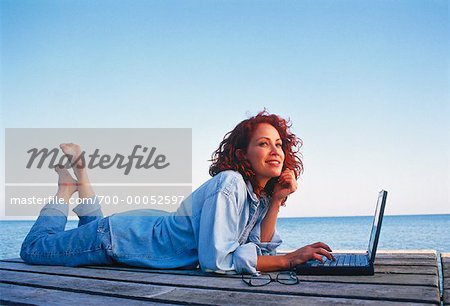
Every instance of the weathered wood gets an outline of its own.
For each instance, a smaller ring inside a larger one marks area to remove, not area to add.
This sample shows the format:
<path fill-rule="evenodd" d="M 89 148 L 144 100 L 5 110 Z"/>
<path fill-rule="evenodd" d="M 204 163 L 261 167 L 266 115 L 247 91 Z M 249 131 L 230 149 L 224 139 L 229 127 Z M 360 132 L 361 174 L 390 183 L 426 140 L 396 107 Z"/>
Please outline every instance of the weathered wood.
<path fill-rule="evenodd" d="M 404 265 L 408 266 L 408 265 L 429 266 L 436 266 L 437 259 L 430 259 L 408 258 L 379 258 L 375 261 L 375 265 Z"/>
<path fill-rule="evenodd" d="M 13 285 L 0 283 L 0 304 L 13 304 L 52 305 L 58 306 L 67 304 L 96 305 L 142 305 L 145 301 L 145 305 L 176 305 L 170 303 L 169 300 L 173 300 L 173 302 L 188 301 L 192 300 L 192 296 L 186 296 L 186 292 L 175 289 L 170 297 L 162 303 L 153 302 L 141 299 L 135 300 L 128 298 L 119 298 L 100 295 L 88 294 L 49 289 Z M 404 302 L 375 301 L 367 300 L 363 301 L 359 300 L 334 298 L 310 297 L 309 296 L 297 297 L 289 296 L 280 298 L 278 295 L 258 294 L 240 294 L 237 296 L 232 292 L 217 291 L 213 292 L 208 292 L 206 296 L 197 289 L 192 289 L 188 293 L 196 296 L 197 304 L 211 305 L 211 297 L 214 293 L 213 303 L 217 305 L 228 305 L 233 304 L 233 300 L 242 305 L 253 305 L 257 303 L 267 302 L 279 305 L 309 305 L 313 304 L 330 305 L 385 305 L 387 306 L 404 305 Z M 418 303 L 412 303 L 409 305 L 423 305 Z M 241 303 L 240 298 L 244 298 Z"/>
<path fill-rule="evenodd" d="M 450 253 L 441 253 L 441 259 L 446 262 L 450 262 Z"/>
<path fill-rule="evenodd" d="M 411 278 L 406 274 L 416 274 L 419 276 L 428 276 L 427 279 L 433 279 L 433 276 L 437 276 L 437 265 L 435 262 L 434 266 L 426 267 L 426 268 L 419 266 L 399 266 L 397 267 L 377 266 L 375 276 L 366 277 L 366 279 L 370 279 L 379 278 L 385 276 L 385 282 L 390 282 L 387 280 L 391 279 L 392 275 L 400 274 L 404 274 L 404 278 L 405 277 Z M 165 270 L 143 269 L 137 269 L 140 271 L 148 273 L 169 274 L 191 275 L 218 276 L 210 273 L 205 273 L 200 270 Z M 108 266 L 91 266 L 88 268 L 103 269 L 112 269 L 123 270 L 125 271 L 131 269 L 126 267 Z M 334 278 L 336 276 L 313 276 L 317 278 L 326 280 Z M 346 276 L 342 278 L 344 278 L 351 281 L 355 280 L 350 276 Z M 356 276 L 356 279 L 359 280 L 365 279 L 365 276 Z M 240 275 L 227 275 L 227 277 L 236 277 L 240 278 Z M 307 278 L 310 276 L 303 276 L 299 275 L 299 277 L 303 277 Z M 132 268 L 133 270 L 136 268 Z"/>
<path fill-rule="evenodd" d="M 424 286 L 437 287 L 439 286 L 438 279 L 435 275 L 420 275 L 420 274 L 412 276 L 408 274 L 391 274 L 377 273 L 372 276 L 357 276 L 353 277 L 343 276 L 329 276 L 325 277 L 321 276 L 299 276 L 299 280 L 312 282 L 314 281 L 340 283 L 354 283 L 377 284 L 384 284 L 388 285 L 390 284 L 418 286 Z"/>
<path fill-rule="evenodd" d="M 274 283 L 262 288 L 256 287 L 249 287 L 240 280 L 235 278 L 221 277 L 212 277 L 208 278 L 196 276 L 170 275 L 163 275 L 122 271 L 101 270 L 103 275 L 99 276 L 98 270 L 83 268 L 73 268 L 57 267 L 61 270 L 65 268 L 64 275 L 70 270 L 77 270 L 78 277 L 61 276 L 57 274 L 49 275 L 43 273 L 51 274 L 51 272 L 34 273 L 0 270 L 0 279 L 17 284 L 24 284 L 38 286 L 45 284 L 53 289 L 59 286 L 66 286 L 71 289 L 76 288 L 95 288 L 91 290 L 104 292 L 111 288 L 111 283 L 121 283 L 120 288 L 121 294 L 142 290 L 141 286 L 147 286 L 147 292 L 152 285 L 165 286 L 175 286 L 181 288 L 207 289 L 206 291 L 217 289 L 239 292 L 268 293 L 286 295 L 311 296 L 335 298 L 347 298 L 366 300 L 381 300 L 410 302 L 437 303 L 439 299 L 438 287 L 373 284 L 304 282 L 295 286 L 288 286 Z M 134 284 L 140 288 L 134 289 Z"/>
<path fill-rule="evenodd" d="M 261 293 L 245 294 L 246 295 L 232 293 L 225 291 L 217 291 L 210 293 L 215 295 L 213 301 L 214 305 L 271 305 L 269 306 L 278 305 L 288 305 L 293 306 L 300 305 L 304 305 L 308 306 L 313 305 L 387 305 L 385 306 L 394 305 L 405 305 L 405 302 L 397 302 L 377 300 L 364 300 L 354 299 L 332 298 L 315 297 L 305 296 L 294 297 L 290 296 L 279 295 L 259 294 Z M 211 300 L 204 301 L 201 295 L 200 299 L 197 295 L 197 290 L 193 290 L 189 293 L 196 296 L 195 300 L 206 304 Z M 178 299 L 188 301 L 192 300 L 192 296 L 186 296 L 182 295 L 177 297 Z M 409 302 L 408 305 L 425 305 L 422 303 L 415 303 Z M 177 293 L 182 293 L 179 291 L 174 291 L 173 299 Z"/>
<path fill-rule="evenodd" d="M 438 278 L 432 275 L 416 275 L 413 277 L 407 274 L 397 274 L 377 273 L 373 276 L 299 276 L 300 281 L 323 282 L 357 283 L 372 284 L 392 284 L 405 285 L 438 286 Z M 105 271 L 110 270 L 123 271 L 137 274 L 142 273 L 153 275 L 163 274 L 208 277 L 213 277 L 217 275 L 202 272 L 199 270 L 154 270 L 134 268 L 99 266 L 92 266 L 88 267 L 75 269 L 64 267 L 58 267 L 54 274 L 64 275 L 85 276 L 101 275 L 105 277 L 111 274 L 105 274 Z M 28 265 L 17 262 L 11 265 L 0 261 L 0 269 L 4 268 L 16 270 L 20 271 L 52 273 L 47 266 L 38 266 Z M 85 273 L 83 269 L 92 269 L 105 270 L 101 272 Z M 241 279 L 241 275 L 229 275 L 226 277 Z M 272 273 L 272 276 L 276 277 L 276 273 Z M 113 272 L 110 277 L 115 277 Z"/>
<path fill-rule="evenodd" d="M 435 261 L 433 265 L 424 265 L 426 266 L 419 265 L 415 266 L 415 265 L 389 265 L 375 264 L 375 270 L 376 274 L 380 273 L 399 274 L 407 274 L 430 275 L 437 275 L 437 264 Z M 196 275 L 206 275 L 211 276 L 211 274 L 204 273 L 200 270 L 163 270 L 132 268 L 135 271 L 156 272 L 154 273 L 171 274 Z M 8 262 L 23 263 L 23 260 L 3 260 L 0 262 Z M 95 268 L 102 269 L 111 269 L 111 266 L 95 266 Z M 121 266 L 116 266 L 112 269 L 119 269 L 126 270 L 130 268 L 119 267 Z"/>
<path fill-rule="evenodd" d="M 450 278 L 444 278 L 443 288 L 448 289 L 446 290 L 450 289 Z"/>
<path fill-rule="evenodd" d="M 444 305 L 450 305 L 450 253 L 441 253 L 441 260 L 443 272 L 443 291 L 444 289 L 443 295 L 443 299 Z"/>
<path fill-rule="evenodd" d="M 438 276 L 438 271 L 437 266 L 391 266 L 375 265 L 375 273 L 388 273 L 409 274 L 417 274 L 434 275 Z"/>
<path fill-rule="evenodd" d="M 0 282 L 5 286 L 11 286 L 10 301 L 26 303 L 24 299 L 11 299 L 15 292 L 29 292 L 29 296 L 36 299 L 30 304 L 42 304 L 38 298 L 44 296 L 43 290 L 49 290 L 48 298 L 61 304 L 57 295 L 80 295 L 80 299 L 89 296 L 102 299 L 109 297 L 123 302 L 118 302 L 127 305 L 128 301 L 139 303 L 143 302 L 181 304 L 191 303 L 198 304 L 235 304 L 252 305 L 256 303 L 266 305 L 355 304 L 382 304 L 409 303 L 438 304 L 440 300 L 438 282 L 436 252 L 406 251 L 408 252 L 381 251 L 377 256 L 374 276 L 300 276 L 300 285 L 289 286 L 273 283 L 263 287 L 249 287 L 242 282 L 239 275 L 220 275 L 194 270 L 161 270 L 112 266 L 78 267 L 36 266 L 24 264 L 19 258 L 8 261 L 0 261 Z M 115 305 L 113 301 L 108 305 Z"/>
<path fill-rule="evenodd" d="M 5 281 L 16 284 L 26 284 L 48 289 L 61 290 L 72 292 L 84 293 L 102 295 L 110 295 L 118 297 L 160 302 L 165 301 L 178 302 L 185 301 L 191 303 L 222 304 L 226 304 L 230 303 L 230 298 L 244 305 L 254 305 L 255 301 L 263 301 L 269 304 L 277 303 L 283 305 L 289 305 L 298 304 L 300 297 L 280 294 L 276 295 L 259 292 L 255 293 L 245 292 L 235 292 L 224 290 L 202 290 L 195 288 L 183 288 L 163 287 L 163 291 L 158 291 L 159 287 L 135 283 L 127 283 L 112 281 L 88 280 L 80 278 L 72 278 L 61 276 L 56 276 L 51 278 L 46 275 L 33 274 L 17 275 L 8 275 L 8 272 L 2 271 L 2 278 L 6 277 Z M 328 298 L 320 297 L 302 296 L 301 300 L 305 305 L 309 303 L 339 303 L 354 302 L 350 299 Z M 26 277 L 26 281 L 21 280 Z"/>
<path fill-rule="evenodd" d="M 426 259 L 437 260 L 437 252 L 433 250 L 410 250 L 412 251 L 406 250 L 401 250 L 397 251 L 391 250 L 392 251 L 387 251 L 379 250 L 381 251 L 377 251 L 376 258 L 376 260 L 380 258 L 400 258 L 405 259 L 409 258 L 422 259 Z"/>
<path fill-rule="evenodd" d="M 319 276 L 299 275 L 298 277 L 301 281 L 330 282 L 355 283 L 378 284 L 395 284 L 418 285 L 438 287 L 438 279 L 435 274 L 417 274 L 412 277 L 407 273 L 393 273 L 376 273 L 372 276 Z M 202 272 L 199 270 L 174 271 L 160 270 L 148 270 L 142 269 L 141 272 L 148 273 L 168 274 L 177 275 L 191 275 L 211 277 L 213 275 Z M 90 266 L 91 269 L 98 269 L 130 271 L 130 268 L 116 267 Z M 241 275 L 226 275 L 230 278 L 241 278 Z M 275 278 L 277 273 L 269 273 Z"/>
<path fill-rule="evenodd" d="M 80 305 L 103 305 L 107 306 L 112 305 L 128 305 L 132 306 L 142 305 L 142 301 L 96 295 L 82 293 L 40 288 L 7 284 L 0 283 L 0 305 L 10 304 L 22 304 L 54 306 L 79 304 Z M 145 305 L 163 305 L 160 303 L 156 303 L 148 301 Z"/>
<path fill-rule="evenodd" d="M 443 275 L 444 279 L 450 279 L 450 253 L 442 253 L 441 256 L 441 260 L 443 272 Z"/>

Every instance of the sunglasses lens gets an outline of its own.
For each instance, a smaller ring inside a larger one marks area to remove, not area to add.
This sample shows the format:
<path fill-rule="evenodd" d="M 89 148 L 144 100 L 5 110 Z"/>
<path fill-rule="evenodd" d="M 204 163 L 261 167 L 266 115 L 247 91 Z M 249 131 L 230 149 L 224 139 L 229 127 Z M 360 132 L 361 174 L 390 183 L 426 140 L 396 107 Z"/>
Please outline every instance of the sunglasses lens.
<path fill-rule="evenodd" d="M 299 281 L 295 273 L 293 272 L 281 272 L 283 273 L 279 273 L 277 277 L 278 282 L 289 285 L 293 284 L 297 284 Z"/>
<path fill-rule="evenodd" d="M 265 274 L 263 274 L 256 276 L 252 276 L 250 281 L 253 286 L 263 286 L 269 284 L 271 281 L 271 279 L 269 275 Z"/>

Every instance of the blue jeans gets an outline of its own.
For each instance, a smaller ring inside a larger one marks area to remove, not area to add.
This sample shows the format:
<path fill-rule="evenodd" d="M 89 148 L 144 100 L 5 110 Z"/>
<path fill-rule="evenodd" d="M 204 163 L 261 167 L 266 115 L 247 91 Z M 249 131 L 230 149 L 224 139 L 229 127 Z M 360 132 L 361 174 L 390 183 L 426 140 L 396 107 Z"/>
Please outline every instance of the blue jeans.
<path fill-rule="evenodd" d="M 40 215 L 25 238 L 21 248 L 20 256 L 26 263 L 33 264 L 74 266 L 91 265 L 105 265 L 115 263 L 112 254 L 111 239 L 109 223 L 109 218 L 104 218 L 99 205 L 83 204 L 78 205 L 74 210 L 78 215 L 79 219 L 78 228 L 66 231 L 65 226 L 67 221 L 68 209 L 68 204 L 47 203 L 41 211 Z"/>

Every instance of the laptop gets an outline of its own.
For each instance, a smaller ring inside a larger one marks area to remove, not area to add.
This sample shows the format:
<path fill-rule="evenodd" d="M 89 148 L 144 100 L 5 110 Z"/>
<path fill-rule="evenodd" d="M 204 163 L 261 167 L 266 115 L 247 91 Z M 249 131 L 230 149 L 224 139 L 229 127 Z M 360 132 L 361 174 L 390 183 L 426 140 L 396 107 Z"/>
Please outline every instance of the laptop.
<path fill-rule="evenodd" d="M 323 263 L 317 260 L 311 260 L 301 265 L 296 266 L 296 273 L 300 275 L 374 275 L 374 262 L 381 229 L 382 222 L 387 195 L 387 191 L 381 190 L 378 195 L 378 199 L 369 241 L 368 249 L 365 254 L 353 254 L 347 253 L 333 254 L 336 260 L 330 260 L 323 255 Z"/>

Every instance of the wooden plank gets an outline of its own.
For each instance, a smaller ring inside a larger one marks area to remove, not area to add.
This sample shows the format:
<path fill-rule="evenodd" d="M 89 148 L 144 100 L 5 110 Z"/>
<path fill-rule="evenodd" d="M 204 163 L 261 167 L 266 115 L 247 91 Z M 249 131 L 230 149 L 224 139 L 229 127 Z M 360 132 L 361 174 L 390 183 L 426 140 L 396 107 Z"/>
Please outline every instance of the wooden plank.
<path fill-rule="evenodd" d="M 0 269 L 11 269 L 21 271 L 69 275 L 70 276 L 92 276 L 101 275 L 107 278 L 108 276 L 115 277 L 114 271 L 123 271 L 137 274 L 144 273 L 149 277 L 167 274 L 178 275 L 206 277 L 222 277 L 215 274 L 205 273 L 198 270 L 154 270 L 138 268 L 115 267 L 109 266 L 93 266 L 81 268 L 53 267 L 28 265 L 21 263 L 8 263 L 0 262 Z M 372 284 L 386 284 L 409 285 L 430 286 L 437 287 L 438 279 L 436 275 L 432 275 L 418 274 L 413 276 L 406 274 L 384 273 L 376 273 L 372 276 L 325 276 L 299 275 L 299 279 L 303 281 L 355 283 Z M 241 279 L 241 275 L 228 275 L 225 277 Z M 101 272 L 89 271 L 89 269 L 94 270 L 94 269 L 101 270 Z M 271 273 L 273 277 L 276 277 L 276 273 Z"/>
<path fill-rule="evenodd" d="M 441 253 L 441 259 L 442 263 L 450 263 L 450 253 Z"/>
<path fill-rule="evenodd" d="M 90 280 L 89 285 L 83 284 L 84 279 L 68 278 L 69 277 L 56 276 L 51 280 L 47 277 L 36 277 L 37 273 L 33 275 L 17 275 L 18 278 L 26 278 L 28 285 L 33 284 L 42 290 L 43 289 L 81 294 L 89 294 L 94 297 L 108 295 L 112 295 L 118 298 L 128 298 L 124 303 L 128 305 L 128 301 L 138 300 L 143 301 L 163 302 L 184 303 L 206 305 L 227 305 L 237 303 L 241 305 L 254 305 L 256 299 L 260 305 L 300 305 L 323 304 L 361 304 L 361 303 L 373 305 L 400 305 L 400 302 L 351 299 L 304 296 L 300 297 L 296 296 L 279 294 L 267 294 L 263 292 L 254 293 L 252 292 L 237 292 L 222 290 L 205 290 L 193 288 L 173 288 L 165 293 L 149 296 L 149 289 L 152 287 L 139 284 L 124 284 L 119 282 Z M 9 281 L 12 282 L 14 277 L 8 276 Z"/>
<path fill-rule="evenodd" d="M 226 291 L 215 291 L 210 293 L 214 295 L 213 305 L 249 305 L 254 306 L 255 304 L 260 305 L 287 305 L 292 306 L 303 305 L 307 306 L 314 305 L 387 305 L 385 306 L 394 305 L 405 305 L 405 302 L 397 302 L 377 300 L 364 300 L 354 299 L 332 298 L 315 297 L 305 296 L 298 297 L 279 295 L 251 293 L 237 295 L 231 294 Z M 206 300 L 202 300 L 202 296 L 197 295 L 198 290 L 194 289 L 189 293 L 197 297 L 195 300 L 201 303 L 210 303 L 210 299 Z M 182 295 L 177 298 L 180 300 L 190 301 L 193 296 L 186 296 Z M 425 305 L 422 303 L 413 303 L 411 302 L 407 305 Z M 180 291 L 176 291 L 174 293 L 176 294 Z"/>
<path fill-rule="evenodd" d="M 450 278 L 450 269 L 447 268 L 446 270 L 443 270 L 443 277 L 446 278 Z"/>
<path fill-rule="evenodd" d="M 373 284 L 380 284 L 417 285 L 438 287 L 438 277 L 431 275 L 422 275 L 418 274 L 413 277 L 407 274 L 397 274 L 377 273 L 373 276 L 299 276 L 300 281 L 327 282 L 356 283 Z M 182 271 L 178 270 L 154 270 L 134 268 L 99 266 L 84 267 L 90 269 L 126 271 L 132 273 L 163 274 L 185 275 L 187 276 L 214 277 L 218 275 L 208 273 L 204 273 L 199 270 L 186 270 Z M 36 266 L 26 265 L 18 263 L 10 265 L 5 265 L 0 262 L 0 268 L 6 268 L 26 271 L 47 272 L 49 271 L 48 267 L 42 266 Z M 78 269 L 85 269 L 81 268 L 74 269 L 60 267 L 64 269 L 58 269 L 54 274 L 59 274 L 68 269 L 70 275 L 78 275 L 77 273 Z M 241 275 L 227 275 L 227 277 L 241 279 Z M 273 277 L 276 277 L 276 273 L 271 273 Z"/>
<path fill-rule="evenodd" d="M 419 259 L 425 259 L 436 260 L 438 255 L 434 252 L 429 253 L 425 252 L 426 253 L 380 253 L 382 254 L 377 253 L 376 255 L 376 259 L 383 258 L 392 258 Z"/>
<path fill-rule="evenodd" d="M 444 305 L 450 305 L 450 253 L 441 253 L 441 260 L 443 272 L 443 301 Z"/>
<path fill-rule="evenodd" d="M 397 274 L 377 273 L 372 276 L 357 276 L 353 277 L 345 276 L 298 276 L 301 281 L 331 282 L 338 283 L 353 283 L 376 284 L 387 284 L 385 285 L 394 284 L 401 285 L 422 286 L 439 287 L 438 277 L 431 275 L 421 275 L 419 274 L 412 276 L 408 274 Z"/>
<path fill-rule="evenodd" d="M 434 275 L 438 276 L 438 271 L 437 266 L 391 266 L 375 265 L 375 273 L 388 273 L 409 274 L 417 274 Z"/>
<path fill-rule="evenodd" d="M 450 278 L 444 278 L 443 287 L 446 289 L 450 289 Z"/>
<path fill-rule="evenodd" d="M 376 273 L 372 276 L 321 276 L 299 275 L 298 277 L 301 281 L 324 282 L 358 283 L 371 284 L 388 284 L 411 285 L 427 286 L 438 287 L 438 279 L 436 274 L 415 274 L 414 277 L 406 273 Z M 116 270 L 134 272 L 132 271 L 137 271 L 145 273 L 170 274 L 177 275 L 193 275 L 207 277 L 216 276 L 209 273 L 204 273 L 198 270 L 187 270 L 183 271 L 175 270 L 156 270 L 140 269 L 120 267 L 100 266 L 90 266 L 86 268 L 105 270 Z M 241 279 L 241 275 L 227 275 L 228 278 L 236 278 Z M 269 273 L 276 278 L 277 272 Z"/>
<path fill-rule="evenodd" d="M 7 284 L 0 283 L 0 304 L 3 305 L 20 304 L 57 306 L 64 305 L 80 304 L 81 305 L 103 305 L 107 306 L 112 305 L 128 305 L 132 306 L 142 305 L 142 301 L 96 295 L 82 293 L 32 287 Z M 145 305 L 169 305 L 149 301 Z"/>
<path fill-rule="evenodd" d="M 399 274 L 412 274 L 433 275 L 437 275 L 437 263 L 435 263 L 434 266 L 425 266 L 401 265 L 397 266 L 387 265 L 381 265 L 375 264 L 375 270 L 376 274 L 380 273 Z M 135 271 L 156 272 L 156 273 L 169 274 L 196 275 L 204 275 L 211 276 L 211 273 L 205 273 L 200 270 L 161 270 L 141 268 L 127 268 L 119 266 L 94 266 L 95 268 L 102 269 L 112 269 L 127 270 L 131 269 Z M 23 263 L 22 260 L 11 260 L 6 261 L 4 260 L 0 262 L 1 263 L 5 263 L 9 262 L 13 263 Z M 30 264 L 26 266 L 32 267 Z"/>
<path fill-rule="evenodd" d="M 450 253 L 442 253 L 441 256 L 441 260 L 443 272 L 443 277 L 446 279 L 450 279 Z"/>
<path fill-rule="evenodd" d="M 420 256 L 422 255 L 431 256 L 435 256 L 437 259 L 437 251 L 433 249 L 425 250 L 427 249 L 421 249 L 417 250 L 411 249 L 396 249 L 392 250 L 377 250 L 377 255 L 392 254 L 397 254 L 409 256 L 410 255 L 416 255 Z"/>
<path fill-rule="evenodd" d="M 382 250 L 377 250 L 377 254 L 380 253 L 386 253 L 405 254 L 416 254 L 414 253 L 421 254 L 428 254 L 432 253 L 433 254 L 437 254 L 437 251 L 433 249 L 380 249 Z"/>
<path fill-rule="evenodd" d="M 1 279 L 20 283 L 36 285 L 46 283 L 51 283 L 55 286 L 63 284 L 77 288 L 101 288 L 101 283 L 111 279 L 108 283 L 120 281 L 129 285 L 146 285 L 173 286 L 184 288 L 206 289 L 211 290 L 218 289 L 239 292 L 267 293 L 274 294 L 308 296 L 369 300 L 375 299 L 391 301 L 434 303 L 439 302 L 439 293 L 437 287 L 370 284 L 302 282 L 297 286 L 288 286 L 274 283 L 264 287 L 249 287 L 239 279 L 226 277 L 212 277 L 208 278 L 196 276 L 168 275 L 122 271 L 102 270 L 101 275 L 96 269 L 80 268 L 50 267 L 57 268 L 58 272 L 49 272 L 49 267 L 41 266 L 47 273 L 52 275 L 1 270 Z M 76 277 L 59 276 L 55 273 L 65 274 L 69 272 L 76 273 Z M 58 281 L 54 284 L 56 278 L 71 278 L 71 281 Z M 95 286 L 91 282 L 96 282 Z"/>
<path fill-rule="evenodd" d="M 382 258 L 375 261 L 375 265 L 404 265 L 431 266 L 435 266 L 437 265 L 437 261 L 436 259 L 404 258 Z"/>

